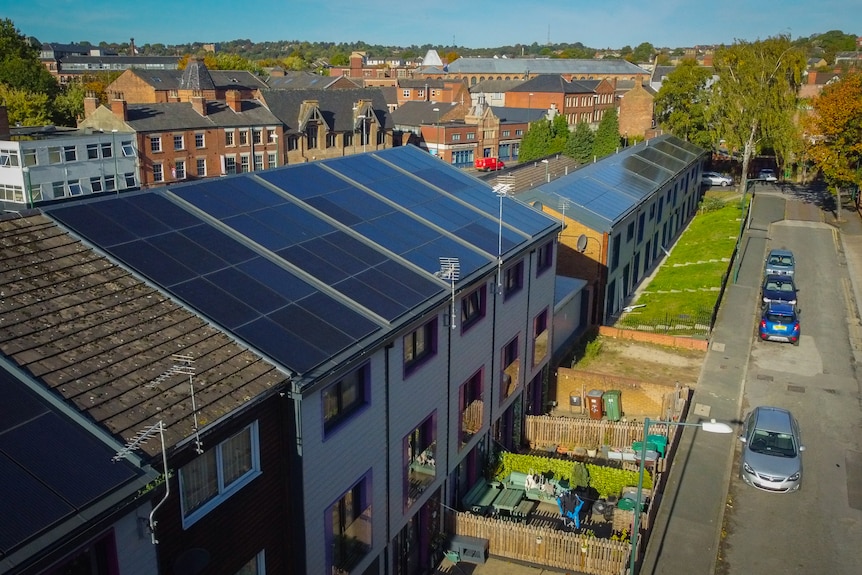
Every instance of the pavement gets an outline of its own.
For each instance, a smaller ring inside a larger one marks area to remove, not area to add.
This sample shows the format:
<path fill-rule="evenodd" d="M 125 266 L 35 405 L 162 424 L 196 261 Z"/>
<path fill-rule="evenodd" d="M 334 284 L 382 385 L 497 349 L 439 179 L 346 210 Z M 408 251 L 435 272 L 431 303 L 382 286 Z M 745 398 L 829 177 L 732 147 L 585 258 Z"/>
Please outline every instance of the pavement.
<path fill-rule="evenodd" d="M 685 427 L 668 477 L 668 481 L 638 573 L 642 575 L 712 575 L 716 570 L 726 499 L 733 469 L 736 434 L 720 435 L 707 433 L 695 427 Z M 712 418 L 721 421 L 739 423 L 745 378 L 753 331 L 739 328 L 739 317 L 752 317 L 758 307 L 759 290 L 769 224 L 784 218 L 768 206 L 785 205 L 767 197 L 778 195 L 788 201 L 813 201 L 810 192 L 797 196 L 788 188 L 783 191 L 776 185 L 766 189 L 757 188 L 754 200 L 753 215 L 740 243 L 740 256 L 737 278 L 729 282 L 713 332 L 687 421 L 693 423 Z M 862 358 L 862 328 L 859 321 L 859 304 L 862 300 L 862 220 L 858 211 L 843 209 L 839 222 L 832 211 L 822 210 L 822 221 L 839 229 L 840 244 L 851 280 L 845 288 L 853 295 L 858 316 L 847 318 L 857 362 Z"/>

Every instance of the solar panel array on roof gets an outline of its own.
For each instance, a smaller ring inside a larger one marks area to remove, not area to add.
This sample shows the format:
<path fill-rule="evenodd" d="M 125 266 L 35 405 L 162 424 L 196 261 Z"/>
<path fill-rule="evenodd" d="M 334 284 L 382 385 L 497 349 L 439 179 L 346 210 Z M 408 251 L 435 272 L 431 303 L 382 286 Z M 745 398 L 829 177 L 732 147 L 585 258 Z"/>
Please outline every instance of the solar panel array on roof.
<path fill-rule="evenodd" d="M 113 462 L 114 451 L 106 444 L 50 407 L 37 395 L 5 370 L 0 369 L 0 448 L 0 489 L 5 495 L 0 500 L 0 555 L 4 557 L 44 532 L 83 512 L 91 505 L 142 475 L 141 471 L 126 460 Z"/>

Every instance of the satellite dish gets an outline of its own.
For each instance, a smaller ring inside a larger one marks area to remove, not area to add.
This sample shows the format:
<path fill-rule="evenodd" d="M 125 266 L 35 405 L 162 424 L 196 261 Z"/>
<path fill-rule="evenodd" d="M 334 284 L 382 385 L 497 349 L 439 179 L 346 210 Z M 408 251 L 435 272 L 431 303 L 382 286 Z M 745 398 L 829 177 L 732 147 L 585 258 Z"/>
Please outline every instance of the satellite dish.
<path fill-rule="evenodd" d="M 578 238 L 576 243 L 576 247 L 577 251 L 583 253 L 587 246 L 588 239 L 585 234 L 581 234 Z"/>

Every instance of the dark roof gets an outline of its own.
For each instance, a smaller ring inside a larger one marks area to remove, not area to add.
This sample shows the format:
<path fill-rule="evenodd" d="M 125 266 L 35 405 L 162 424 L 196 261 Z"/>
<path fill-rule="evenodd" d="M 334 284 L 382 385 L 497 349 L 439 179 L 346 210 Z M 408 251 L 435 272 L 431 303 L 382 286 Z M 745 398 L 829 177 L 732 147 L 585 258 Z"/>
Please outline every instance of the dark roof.
<path fill-rule="evenodd" d="M 325 89 L 341 78 L 337 77 L 330 77 L 303 71 L 289 71 L 283 76 L 270 76 L 265 82 L 268 88 L 277 89 Z"/>
<path fill-rule="evenodd" d="M 528 203 L 538 202 L 546 206 L 557 207 L 563 199 L 568 205 L 566 212 L 573 219 L 596 231 L 610 233 L 618 222 L 626 217 L 630 212 L 682 171 L 697 161 L 705 151 L 674 136 L 662 135 L 580 168 L 566 176 L 519 194 L 517 198 Z"/>
<path fill-rule="evenodd" d="M 110 55 L 92 56 L 71 55 L 60 58 L 61 64 L 76 63 L 100 63 L 109 65 L 124 64 L 132 67 L 150 64 L 159 64 L 163 65 L 177 64 L 179 61 L 179 57 L 171 56 L 140 56 L 118 55 L 114 56 Z"/>
<path fill-rule="evenodd" d="M 190 102 L 176 103 L 128 104 L 127 124 L 138 132 L 154 132 L 166 130 L 197 129 L 204 129 L 216 127 L 236 127 L 273 125 L 281 123 L 279 119 L 257 100 L 241 100 L 241 112 L 235 112 L 223 101 L 206 101 L 207 115 L 202 116 L 196 112 Z"/>
<path fill-rule="evenodd" d="M 594 93 L 601 80 L 579 80 L 570 82 L 560 75 L 543 74 L 522 82 L 508 91 L 522 93 L 527 92 L 558 93 L 567 94 L 586 93 Z"/>
<path fill-rule="evenodd" d="M 660 81 L 676 69 L 676 66 L 655 66 L 651 77 L 653 81 Z"/>
<path fill-rule="evenodd" d="M 392 122 L 381 90 L 374 88 L 347 89 L 329 90 L 318 89 L 312 90 L 305 89 L 293 90 L 266 90 L 262 92 L 263 101 L 284 126 L 285 133 L 299 133 L 302 105 L 305 101 L 316 100 L 324 120 L 333 132 L 347 132 L 356 130 L 354 107 L 362 100 L 370 100 L 377 122 L 387 130 L 392 130 Z"/>
<path fill-rule="evenodd" d="M 215 90 L 215 85 L 206 66 L 201 59 L 194 58 L 189 58 L 186 66 L 182 71 L 179 83 L 179 89 L 188 90 Z"/>
<path fill-rule="evenodd" d="M 391 114 L 392 122 L 397 126 L 419 126 L 443 121 L 449 111 L 459 105 L 455 103 L 429 102 L 424 101 L 409 101 L 402 104 L 395 110 Z M 439 112 L 434 111 L 435 107 Z"/>
<path fill-rule="evenodd" d="M 524 80 L 485 80 L 470 87 L 469 91 L 472 93 L 504 93 L 512 90 L 519 85 L 525 82 Z"/>
<path fill-rule="evenodd" d="M 145 471 L 135 460 L 124 458 L 114 463 L 113 456 L 123 447 L 122 443 L 109 444 L 104 433 L 91 423 L 70 413 L 58 398 L 45 397 L 36 384 L 18 370 L 0 363 L 0 449 L 0 516 L 7 518 L 0 532 L 0 553 L 4 566 L 19 565 L 50 550 L 70 532 L 85 526 L 85 517 L 97 516 L 133 495 L 157 475 L 153 470 Z"/>
<path fill-rule="evenodd" d="M 287 376 L 231 337 L 69 233 L 44 215 L 20 216 L 0 218 L 0 318 L 0 350 L 3 356 L 114 435 L 122 444 L 159 420 L 165 422 L 165 442 L 170 447 L 191 436 L 194 427 L 187 376 L 169 378 L 153 388 L 150 384 L 173 366 L 172 354 L 183 353 L 195 358 L 196 403 L 202 427 L 252 402 L 257 397 L 283 385 Z M 112 225 L 96 207 L 82 201 L 75 212 L 110 230 Z M 161 449 L 158 441 L 149 441 L 141 447 L 148 456 L 157 456 Z M 147 217 L 141 214 L 125 224 L 137 232 Z M 151 257 L 163 257 L 166 266 L 170 258 L 152 248 Z"/>
<path fill-rule="evenodd" d="M 459 58 L 448 65 L 448 73 L 453 74 L 465 73 L 476 74 L 515 74 L 524 75 L 528 73 L 533 74 L 567 74 L 571 73 L 582 74 L 648 74 L 647 71 L 625 60 L 615 59 L 567 59 L 549 58 L 545 59 L 537 58 L 485 58 L 471 57 L 469 58 Z"/>
<path fill-rule="evenodd" d="M 503 124 L 512 123 L 526 123 L 538 121 L 546 118 L 548 111 L 543 109 L 531 108 L 495 107 L 492 106 L 491 109 L 494 114 Z"/>
<path fill-rule="evenodd" d="M 397 87 L 393 86 L 382 86 L 376 89 L 379 89 L 383 95 L 384 99 L 388 105 L 393 106 L 397 106 L 399 102 L 398 95 L 398 91 Z"/>
<path fill-rule="evenodd" d="M 410 145 L 346 157 L 48 207 L 45 212 L 198 314 L 173 320 L 199 322 L 226 346 L 235 345 L 218 330 L 229 332 L 295 375 L 295 386 L 311 384 L 340 365 L 364 355 L 414 319 L 446 303 L 450 285 L 438 277 L 441 256 L 459 258 L 461 283 L 494 272 L 498 255 L 498 199 L 487 184 Z M 506 201 L 502 240 L 504 254 L 515 252 L 554 231 L 559 223 L 523 203 Z M 100 402 L 121 393 L 112 387 L 95 393 L 89 378 L 83 378 L 82 353 L 71 343 L 28 352 L 34 357 L 71 347 L 70 354 L 51 363 L 55 369 L 71 371 L 72 383 L 64 378 L 59 387 L 89 407 L 88 400 Z M 197 355 L 192 347 L 174 341 L 133 315 L 124 337 L 101 328 L 93 332 L 122 346 L 146 345 Z M 98 353 L 103 378 L 109 378 L 115 387 L 136 386 L 122 405 L 134 404 L 133 413 L 156 405 L 157 394 L 139 385 L 154 378 L 125 374 L 110 356 Z M 145 297 L 161 303 L 165 297 L 136 283 L 134 303 Z M 77 281 L 69 281 L 67 299 L 94 296 Z M 134 366 L 164 365 L 164 356 L 153 358 L 148 355 L 135 361 Z M 200 374 L 204 390 L 213 387 L 207 400 L 218 400 L 219 388 Z M 121 274 L 121 267 L 104 269 L 105 283 L 111 287 L 110 274 Z M 230 396 L 236 399 L 256 394 L 238 390 Z M 112 319 L 89 314 L 99 325 Z M 164 417 L 177 416 L 170 406 L 161 412 Z M 160 317 L 168 311 L 157 307 L 150 315 Z M 85 329 L 74 323 L 60 332 Z M 243 364 L 258 361 L 250 352 Z M 7 274 L 12 285 L 20 271 Z M 21 316 L 13 317 L 12 326 L 25 321 Z M 73 270 L 93 268 L 75 263 Z M 174 330 L 171 335 L 180 338 L 184 330 Z M 186 397 L 179 386 L 174 395 Z"/>
<path fill-rule="evenodd" d="M 216 90 L 226 90 L 230 89 L 247 90 L 261 89 L 266 87 L 265 83 L 252 73 L 244 70 L 208 70 L 212 82 Z M 157 90 L 175 90 L 180 89 L 180 81 L 183 70 L 156 70 L 134 69 L 133 73 Z"/>

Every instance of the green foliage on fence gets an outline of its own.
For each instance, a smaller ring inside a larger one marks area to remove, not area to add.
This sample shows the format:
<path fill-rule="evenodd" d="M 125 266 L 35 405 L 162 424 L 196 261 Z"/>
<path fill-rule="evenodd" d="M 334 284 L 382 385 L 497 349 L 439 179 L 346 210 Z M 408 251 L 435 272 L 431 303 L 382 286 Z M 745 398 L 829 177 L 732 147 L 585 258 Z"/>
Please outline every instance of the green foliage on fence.
<path fill-rule="evenodd" d="M 589 485 L 598 491 L 600 498 L 607 498 L 610 494 L 620 498 L 624 487 L 636 487 L 638 483 L 638 472 L 611 467 L 589 464 L 585 464 L 589 474 Z M 643 489 L 652 489 L 652 475 L 645 469 L 644 474 Z"/>
<path fill-rule="evenodd" d="M 518 472 L 528 474 L 540 474 L 552 479 L 567 481 L 571 488 L 588 486 L 588 473 L 584 463 L 560 459 L 523 454 L 502 453 L 502 465 L 496 477 L 501 482 L 513 472 Z"/>

